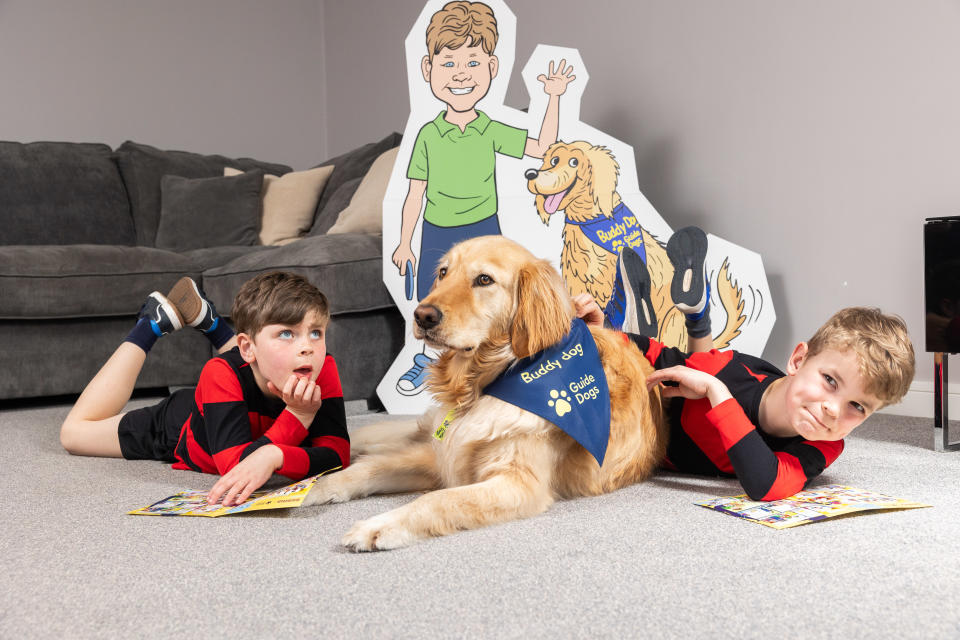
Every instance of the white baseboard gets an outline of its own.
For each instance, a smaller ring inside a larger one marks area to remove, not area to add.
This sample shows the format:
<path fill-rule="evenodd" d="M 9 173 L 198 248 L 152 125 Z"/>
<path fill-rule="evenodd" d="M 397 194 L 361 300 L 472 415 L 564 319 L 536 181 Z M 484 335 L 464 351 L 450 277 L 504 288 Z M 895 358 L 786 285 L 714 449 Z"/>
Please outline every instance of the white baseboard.
<path fill-rule="evenodd" d="M 879 412 L 887 414 L 918 417 L 934 419 L 934 388 L 932 382 L 922 381 L 911 384 L 910 390 L 899 404 L 884 408 Z M 952 422 L 960 419 L 960 384 L 947 384 L 948 402 L 948 418 Z"/>

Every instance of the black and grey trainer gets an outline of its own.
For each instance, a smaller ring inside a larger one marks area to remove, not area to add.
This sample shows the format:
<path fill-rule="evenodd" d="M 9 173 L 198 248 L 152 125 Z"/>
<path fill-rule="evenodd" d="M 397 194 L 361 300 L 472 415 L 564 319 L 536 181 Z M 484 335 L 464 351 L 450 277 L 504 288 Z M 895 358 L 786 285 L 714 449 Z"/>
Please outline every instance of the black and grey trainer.
<path fill-rule="evenodd" d="M 645 261 L 639 254 L 629 247 L 623 247 L 618 263 L 618 275 L 623 281 L 626 300 L 624 319 L 622 331 L 655 338 L 658 334 L 658 322 L 651 298 L 652 283 Z"/>
<path fill-rule="evenodd" d="M 708 246 L 707 236 L 701 229 L 691 226 L 678 230 L 672 234 L 667 243 L 666 251 L 674 269 L 673 279 L 671 285 L 671 297 L 674 304 L 685 314 L 695 314 L 702 311 L 707 300 L 707 291 L 704 265 Z"/>

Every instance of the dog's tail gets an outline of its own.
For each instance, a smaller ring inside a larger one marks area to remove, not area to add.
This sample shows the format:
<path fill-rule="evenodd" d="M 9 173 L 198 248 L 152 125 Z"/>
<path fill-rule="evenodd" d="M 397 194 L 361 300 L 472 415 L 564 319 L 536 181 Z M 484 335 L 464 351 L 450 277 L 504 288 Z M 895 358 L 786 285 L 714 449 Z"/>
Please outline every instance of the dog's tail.
<path fill-rule="evenodd" d="M 726 314 L 726 324 L 720 334 L 714 338 L 714 348 L 723 349 L 729 347 L 733 339 L 740 335 L 740 329 L 746 320 L 746 315 L 743 314 L 744 304 L 742 296 L 742 288 L 738 286 L 729 271 L 729 260 L 725 259 L 720 269 L 717 281 L 716 293 Z"/>

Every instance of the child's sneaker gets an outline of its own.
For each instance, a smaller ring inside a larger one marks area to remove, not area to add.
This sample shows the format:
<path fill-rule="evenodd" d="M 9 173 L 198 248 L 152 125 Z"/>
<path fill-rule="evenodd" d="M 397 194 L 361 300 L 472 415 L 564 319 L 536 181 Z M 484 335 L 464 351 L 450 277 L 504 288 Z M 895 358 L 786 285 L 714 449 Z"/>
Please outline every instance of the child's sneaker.
<path fill-rule="evenodd" d="M 610 299 L 604 309 L 604 314 L 609 325 L 616 330 L 621 330 L 624 323 L 626 303 L 626 296 L 618 262 L 614 284 Z"/>
<path fill-rule="evenodd" d="M 696 314 L 702 311 L 707 300 L 707 290 L 704 265 L 708 243 L 706 235 L 700 228 L 690 226 L 676 231 L 668 240 L 666 250 L 674 269 L 674 273 L 671 288 L 671 297 L 676 307 L 686 314 Z"/>
<path fill-rule="evenodd" d="M 213 303 L 208 299 L 191 278 L 183 276 L 173 287 L 167 295 L 168 299 L 174 304 L 187 326 L 194 327 L 205 333 L 216 327 L 218 316 Z"/>
<path fill-rule="evenodd" d="M 418 394 L 423 390 L 427 375 L 426 367 L 435 361 L 425 354 L 419 353 L 414 356 L 414 364 L 408 371 L 401 376 L 396 385 L 397 391 L 403 395 L 410 396 Z"/>
<path fill-rule="evenodd" d="M 180 329 L 184 326 L 183 319 L 176 307 L 164 296 L 159 291 L 155 291 L 150 294 L 138 313 L 138 318 L 144 318 L 148 320 L 154 334 L 159 337 Z"/>
<path fill-rule="evenodd" d="M 644 260 L 638 253 L 629 247 L 624 247 L 619 256 L 613 294 L 605 312 L 613 328 L 630 333 L 652 337 L 658 334 L 658 324 L 651 298 L 651 280 Z"/>

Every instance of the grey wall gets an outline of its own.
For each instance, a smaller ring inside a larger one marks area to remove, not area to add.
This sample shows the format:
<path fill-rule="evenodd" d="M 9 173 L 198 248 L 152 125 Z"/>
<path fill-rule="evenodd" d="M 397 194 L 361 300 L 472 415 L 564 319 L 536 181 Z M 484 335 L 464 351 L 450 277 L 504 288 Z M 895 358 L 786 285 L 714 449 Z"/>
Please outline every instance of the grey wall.
<path fill-rule="evenodd" d="M 960 2 L 956 0 L 604 0 L 512 0 L 518 23 L 517 72 L 538 42 L 579 48 L 591 76 L 582 104 L 581 119 L 634 146 L 641 190 L 674 228 L 693 223 L 763 254 L 779 317 L 764 355 L 781 365 L 794 342 L 807 337 L 835 308 L 870 303 L 905 316 L 915 341 L 922 346 L 921 225 L 924 217 L 960 214 L 960 82 Z M 115 145 L 128 138 L 164 147 L 250 156 L 304 167 L 404 126 L 408 110 L 402 42 L 423 5 L 419 0 L 169 0 L 161 2 L 118 0 L 0 0 L 0 139 L 99 140 Z M 518 76 L 510 80 L 508 103 L 521 107 L 528 101 Z M 918 381 L 931 381 L 931 358 L 921 355 Z"/>
<path fill-rule="evenodd" d="M 580 119 L 634 146 L 641 190 L 674 228 L 693 223 L 762 254 L 779 316 L 764 356 L 781 365 L 795 342 L 807 338 L 835 309 L 851 305 L 876 305 L 903 316 L 922 351 L 922 222 L 925 217 L 960 214 L 960 2 L 953 0 L 894 1 L 888 0 L 801 1 L 737 0 L 614 0 L 589 3 L 575 0 L 515 0 L 509 4 L 517 17 L 517 73 L 539 42 L 578 48 L 590 74 Z M 328 0 L 326 7 L 328 56 L 327 82 L 330 150 L 339 150 L 389 128 L 402 130 L 408 112 L 402 41 L 423 5 L 419 0 Z M 516 72 L 506 99 L 513 106 L 524 106 L 528 99 Z M 932 359 L 922 354 L 916 380 L 932 381 Z"/>
<path fill-rule="evenodd" d="M 283 0 L 275 3 L 252 0 L 166 0 L 159 2 L 120 0 L 0 0 L 0 139 L 24 141 L 42 140 L 97 141 L 117 146 L 127 138 L 165 148 L 239 156 L 245 155 L 305 168 L 325 160 L 324 127 L 323 0 Z"/>

